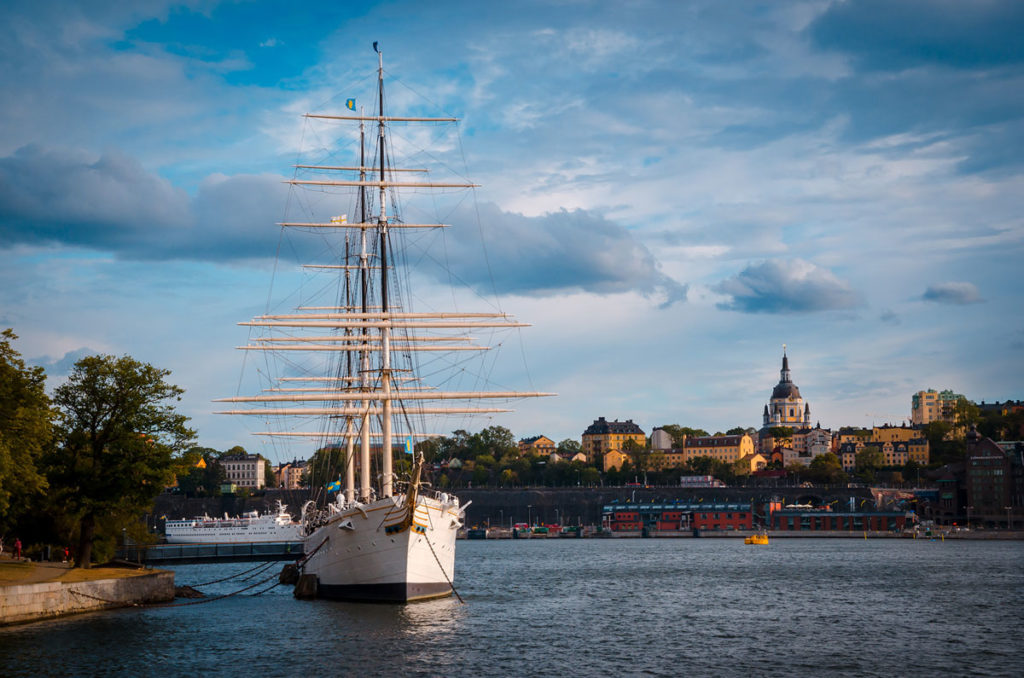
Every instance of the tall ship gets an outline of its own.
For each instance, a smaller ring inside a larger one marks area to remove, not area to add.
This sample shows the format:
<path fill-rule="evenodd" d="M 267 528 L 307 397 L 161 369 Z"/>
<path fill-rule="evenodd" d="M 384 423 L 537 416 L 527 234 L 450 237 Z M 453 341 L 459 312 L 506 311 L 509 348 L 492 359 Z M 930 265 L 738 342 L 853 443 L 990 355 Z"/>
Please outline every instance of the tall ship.
<path fill-rule="evenodd" d="M 277 512 L 261 514 L 257 511 L 248 511 L 237 517 L 231 517 L 226 514 L 223 518 L 212 518 L 207 515 L 192 518 L 167 520 L 165 524 L 165 538 L 168 543 L 178 544 L 185 543 L 241 543 L 264 542 L 294 542 L 301 541 L 303 537 L 300 523 L 293 520 L 285 505 L 278 501 Z"/>
<path fill-rule="evenodd" d="M 445 260 L 454 244 L 445 238 L 464 238 L 478 231 L 447 234 L 448 224 L 423 222 L 418 216 L 442 205 L 446 215 L 456 213 L 460 202 L 471 201 L 476 185 L 452 168 L 462 141 L 443 140 L 425 148 L 423 142 L 437 141 L 440 126 L 456 130 L 456 117 L 395 116 L 388 110 L 383 59 L 377 43 L 372 44 L 378 59 L 371 112 L 356 106 L 356 98 L 345 99 L 343 111 L 306 113 L 303 139 L 313 139 L 310 160 L 296 162 L 275 275 L 281 278 L 280 251 L 314 255 L 314 262 L 302 264 L 301 289 L 289 301 L 242 324 L 250 328 L 249 344 L 240 348 L 256 358 L 263 388 L 258 395 L 240 395 L 218 401 L 240 406 L 222 412 L 264 421 L 270 429 L 253 432 L 273 441 L 313 441 L 312 484 L 321 491 L 302 508 L 302 531 L 305 551 L 299 572 L 319 597 L 359 601 L 407 602 L 452 595 L 455 580 L 456 531 L 463 526 L 467 504 L 427 483 L 425 461 L 443 432 L 465 425 L 467 420 L 509 411 L 506 403 L 552 394 L 495 387 L 487 352 L 526 326 L 494 306 L 483 311 L 439 310 L 441 300 L 459 306 L 459 294 L 467 290 L 450 285 L 458 274 L 445 276 L 423 270 Z M 401 101 L 409 101 L 411 90 L 402 91 Z"/>

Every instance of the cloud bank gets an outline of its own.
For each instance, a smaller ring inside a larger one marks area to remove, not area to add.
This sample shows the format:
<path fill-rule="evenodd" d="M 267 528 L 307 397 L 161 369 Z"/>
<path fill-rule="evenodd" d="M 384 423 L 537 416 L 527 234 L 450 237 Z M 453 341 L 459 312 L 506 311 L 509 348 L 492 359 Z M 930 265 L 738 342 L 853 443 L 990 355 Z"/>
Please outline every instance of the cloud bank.
<path fill-rule="evenodd" d="M 271 258 L 278 249 L 279 229 L 273 225 L 283 214 L 288 199 L 287 186 L 275 175 L 208 176 L 192 196 L 146 169 L 132 157 L 113 150 L 97 156 L 81 151 L 27 146 L 0 160 L 0 246 L 60 244 L 112 252 L 124 259 L 222 261 Z M 661 273 L 658 260 L 622 226 L 586 210 L 561 211 L 533 218 L 504 211 L 490 203 L 473 210 L 462 207 L 451 216 L 451 222 L 475 233 L 477 214 L 487 228 L 490 263 L 463 238 L 448 242 L 448 258 L 459 279 L 478 289 L 502 293 L 545 295 L 580 290 L 603 295 L 633 291 L 659 298 L 664 306 L 686 299 L 687 286 Z M 344 198 L 317 192 L 314 221 L 345 212 Z M 323 246 L 315 238 L 293 238 L 288 244 L 302 257 Z M 308 194 L 292 197 L 295 201 L 311 200 Z"/>
<path fill-rule="evenodd" d="M 718 308 L 749 313 L 803 313 L 854 308 L 862 305 L 861 296 L 851 289 L 848 283 L 839 279 L 829 271 L 801 259 L 771 259 L 758 264 L 751 264 L 735 276 L 725 280 L 712 287 L 713 291 L 730 296 L 732 300 L 717 304 Z"/>
<path fill-rule="evenodd" d="M 922 296 L 923 300 L 937 303 L 955 305 L 964 305 L 978 303 L 983 301 L 976 286 L 968 282 L 952 282 L 930 284 Z"/>

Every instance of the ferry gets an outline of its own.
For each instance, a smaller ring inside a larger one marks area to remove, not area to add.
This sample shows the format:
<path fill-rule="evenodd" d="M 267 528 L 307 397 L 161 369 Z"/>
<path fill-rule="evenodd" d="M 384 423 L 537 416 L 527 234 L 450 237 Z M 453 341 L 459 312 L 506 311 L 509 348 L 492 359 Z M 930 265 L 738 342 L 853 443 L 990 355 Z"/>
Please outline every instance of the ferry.
<path fill-rule="evenodd" d="M 282 503 L 278 502 L 277 513 L 261 514 L 257 511 L 248 511 L 237 517 L 212 518 L 206 515 L 189 519 L 167 520 L 165 526 L 165 535 L 167 543 L 177 544 L 186 543 L 238 543 L 302 541 L 301 523 L 294 521 Z"/>

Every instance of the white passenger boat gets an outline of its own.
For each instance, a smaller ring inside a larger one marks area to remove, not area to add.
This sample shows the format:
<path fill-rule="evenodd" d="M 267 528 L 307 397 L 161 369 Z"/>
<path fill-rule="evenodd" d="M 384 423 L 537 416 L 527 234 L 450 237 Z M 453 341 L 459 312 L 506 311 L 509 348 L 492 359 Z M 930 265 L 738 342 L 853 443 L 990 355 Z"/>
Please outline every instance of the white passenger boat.
<path fill-rule="evenodd" d="M 296 542 L 302 540 L 301 523 L 294 521 L 282 503 L 278 502 L 277 512 L 262 514 L 257 511 L 248 511 L 237 517 L 212 518 L 206 515 L 188 519 L 167 520 L 165 524 L 165 535 L 167 543 L 240 543 L 263 542 Z"/>

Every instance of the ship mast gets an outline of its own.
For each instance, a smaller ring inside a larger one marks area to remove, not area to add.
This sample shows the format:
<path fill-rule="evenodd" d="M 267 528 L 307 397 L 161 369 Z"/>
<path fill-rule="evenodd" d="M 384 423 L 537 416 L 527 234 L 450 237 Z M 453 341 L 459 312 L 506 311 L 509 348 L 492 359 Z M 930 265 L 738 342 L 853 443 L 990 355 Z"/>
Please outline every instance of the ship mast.
<path fill-rule="evenodd" d="M 388 238 L 388 223 L 385 176 L 386 134 L 384 115 L 383 55 L 374 42 L 374 48 L 378 55 L 378 79 L 379 179 L 379 206 L 378 229 L 380 241 L 379 248 L 381 303 L 382 314 L 385 319 L 389 311 L 389 303 L 387 282 L 388 254 L 387 246 Z M 382 470 L 381 493 L 383 497 L 392 497 L 392 457 L 393 453 L 392 438 L 391 355 L 391 328 L 388 322 L 381 329 L 382 357 L 381 380 L 383 393 L 381 399 L 382 411 Z"/>
<path fill-rule="evenodd" d="M 361 405 L 364 410 L 360 424 L 360 485 L 359 500 L 365 503 L 370 500 L 371 479 L 370 468 L 370 401 L 367 399 L 362 401 Z M 363 226 L 360 230 L 361 240 L 359 265 L 361 278 L 361 309 L 364 314 L 368 313 L 369 305 L 369 267 L 367 249 L 367 219 L 366 186 L 359 186 L 360 222 Z M 369 368 L 370 352 L 364 349 L 360 355 L 360 388 L 364 394 L 369 392 Z M 366 176 L 365 165 L 365 123 L 360 119 L 360 168 L 359 173 L 360 181 L 365 181 Z M 360 329 L 364 347 L 368 342 L 369 327 Z"/>
<path fill-rule="evenodd" d="M 229 409 L 218 414 L 298 418 L 325 417 L 335 423 L 329 431 L 266 430 L 254 434 L 275 437 L 345 437 L 345 503 L 369 503 L 373 498 L 372 439 L 381 451 L 379 498 L 394 496 L 394 427 L 397 422 L 409 439 L 427 439 L 443 435 L 414 425 L 409 418 L 500 413 L 509 409 L 467 404 L 478 399 L 512 400 L 553 395 L 543 392 L 438 390 L 405 373 L 417 355 L 451 355 L 490 350 L 491 346 L 479 346 L 469 332 L 528 327 L 503 312 L 413 312 L 400 303 L 401 288 L 390 289 L 389 275 L 407 229 L 441 229 L 445 223 L 407 223 L 398 216 L 396 198 L 388 205 L 388 190 L 473 188 L 477 185 L 466 181 L 404 181 L 399 178 L 403 172 L 427 173 L 429 169 L 390 167 L 387 155 L 391 150 L 387 137 L 391 122 L 457 122 L 456 118 L 393 117 L 385 115 L 383 55 L 374 42 L 378 57 L 377 114 L 342 115 L 307 113 L 304 118 L 359 123 L 359 163 L 356 167 L 338 164 L 296 164 L 295 168 L 332 173 L 328 179 L 295 177 L 285 182 L 295 188 L 321 192 L 357 189 L 358 224 L 344 218 L 285 220 L 278 225 L 308 232 L 359 228 L 359 241 L 346 237 L 342 264 L 307 266 L 313 269 L 333 269 L 344 272 L 344 293 L 337 306 L 299 305 L 294 313 L 261 315 L 239 325 L 262 329 L 263 336 L 253 338 L 239 350 L 273 353 L 287 362 L 303 352 L 334 355 L 345 352 L 345 359 L 327 359 L 337 367 L 332 376 L 279 376 L 277 386 L 266 389 L 263 395 L 220 398 L 215 402 L 251 404 L 244 409 Z M 377 122 L 378 156 L 367 158 L 366 121 Z M 326 387 L 281 388 L 284 382 L 318 382 Z M 367 199 L 371 188 L 378 189 L 378 206 Z M 336 176 L 335 172 L 357 172 L 357 176 Z M 392 228 L 399 237 L 392 243 Z M 360 469 L 357 488 L 356 461 Z"/>

